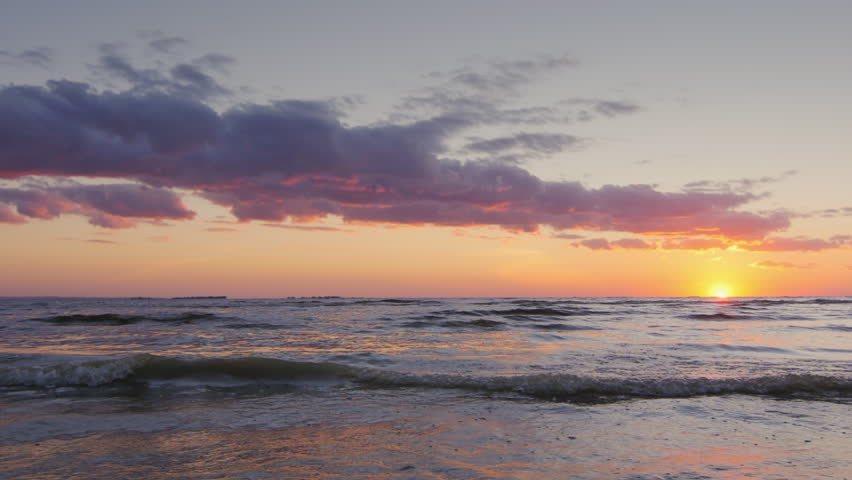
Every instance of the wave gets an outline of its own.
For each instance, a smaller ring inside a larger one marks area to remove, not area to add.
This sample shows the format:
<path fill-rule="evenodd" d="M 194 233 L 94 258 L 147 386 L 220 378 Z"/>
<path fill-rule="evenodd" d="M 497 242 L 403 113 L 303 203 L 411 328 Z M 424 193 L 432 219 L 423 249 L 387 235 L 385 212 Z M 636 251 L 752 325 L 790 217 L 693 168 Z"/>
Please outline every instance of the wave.
<path fill-rule="evenodd" d="M 342 364 L 326 363 L 299 362 L 259 357 L 186 359 L 145 354 L 138 354 L 119 358 L 90 360 L 79 362 L 64 362 L 55 364 L 0 367 L 0 386 L 42 386 L 46 387 L 75 386 L 96 387 L 127 380 L 141 381 L 179 379 L 209 379 L 215 377 L 228 377 L 247 380 L 280 380 L 304 378 L 313 379 L 338 376 L 343 377 L 351 376 L 352 368 Z"/>
<path fill-rule="evenodd" d="M 360 374 L 358 380 L 376 386 L 449 388 L 475 390 L 489 392 L 513 392 L 540 399 L 558 401 L 608 401 L 633 398 L 677 398 L 728 394 L 794 396 L 804 396 L 834 400 L 849 400 L 852 395 L 852 378 L 797 374 L 725 379 L 690 378 L 686 377 L 650 379 L 589 377 L 570 374 L 547 374 L 493 377 L 473 377 L 450 375 L 417 375 L 375 370 Z"/>
<path fill-rule="evenodd" d="M 492 329 L 502 327 L 507 325 L 503 322 L 485 319 L 479 319 L 466 321 L 462 320 L 452 320 L 440 322 L 428 321 L 429 320 L 435 320 L 435 318 L 425 318 L 423 319 L 401 324 L 402 327 L 415 328 L 430 328 L 439 327 L 460 329 L 465 328 L 473 328 Z"/>
<path fill-rule="evenodd" d="M 737 320 L 753 320 L 757 318 L 750 315 L 740 315 L 717 312 L 719 313 L 707 314 L 692 314 L 684 316 L 683 318 L 698 320 L 722 321 Z"/>
<path fill-rule="evenodd" d="M 812 300 L 810 303 L 821 304 L 852 304 L 852 298 L 820 298 Z"/>
<path fill-rule="evenodd" d="M 771 353 L 790 354 L 794 352 L 783 348 L 760 345 L 735 345 L 720 343 L 708 343 L 704 344 L 688 343 L 675 344 L 678 347 L 708 351 L 729 351 L 738 352 L 761 353 Z"/>
<path fill-rule="evenodd" d="M 852 304 L 852 297 L 814 297 L 810 298 L 806 297 L 773 297 L 771 298 L 738 298 L 725 300 L 725 302 L 735 305 L 762 305 L 766 306 L 795 304 L 799 305 L 818 304 L 816 305 L 839 304 Z M 717 300 L 712 301 L 717 303 Z"/>
<path fill-rule="evenodd" d="M 414 321 L 408 322 L 401 324 L 402 327 L 411 328 L 433 328 L 438 327 L 460 329 L 469 328 L 492 329 L 499 329 L 510 325 L 504 322 L 482 318 L 471 320 L 459 320 L 437 321 L 445 318 L 432 315 L 425 315 Z M 567 331 L 588 330 L 600 330 L 600 328 L 591 326 L 560 324 L 562 323 L 523 323 L 511 325 L 514 327 L 523 327 L 535 330 Z M 535 320 L 529 317 L 513 316 L 508 318 L 515 320 Z"/>
<path fill-rule="evenodd" d="M 845 332 L 852 332 L 852 325 L 829 324 L 829 325 L 810 327 L 812 326 L 789 326 L 788 328 L 796 329 L 817 330 L 827 330 Z"/>
<path fill-rule="evenodd" d="M 149 321 L 158 322 L 189 323 L 200 320 L 211 320 L 219 318 L 216 314 L 203 312 L 186 312 L 174 314 L 158 316 L 142 315 L 132 315 L 112 313 L 96 314 L 78 314 L 62 315 L 31 319 L 31 321 L 36 321 L 57 324 L 88 324 L 111 325 L 124 325 Z"/>
<path fill-rule="evenodd" d="M 733 313 L 718 312 L 710 314 L 694 314 L 684 315 L 679 317 L 693 320 L 710 321 L 810 321 L 815 319 L 799 315 L 787 315 L 775 314 L 771 315 L 763 313 L 752 313 L 748 314 L 742 313 Z M 749 307 L 739 307 L 742 309 L 749 309 Z"/>
<path fill-rule="evenodd" d="M 361 299 L 352 301 L 351 304 L 360 305 L 386 304 L 387 305 L 425 305 L 442 303 L 441 301 L 432 299 L 408 299 L 387 298 L 383 299 Z"/>
<path fill-rule="evenodd" d="M 445 317 L 462 316 L 482 317 L 489 316 L 498 316 L 513 319 L 523 319 L 527 320 L 531 317 L 563 317 L 605 315 L 615 313 L 613 312 L 603 312 L 584 308 L 572 307 L 564 307 L 560 308 L 554 307 L 529 306 L 504 309 L 482 309 L 466 310 L 456 309 L 442 310 L 430 312 L 430 315 Z"/>
<path fill-rule="evenodd" d="M 472 391 L 514 393 L 545 400 L 572 401 L 610 401 L 631 398 L 672 398 L 732 394 L 790 396 L 839 401 L 852 401 L 852 377 L 803 374 L 773 375 L 754 377 L 718 379 L 679 377 L 645 379 L 610 377 L 593 377 L 563 373 L 505 376 L 474 376 L 447 374 L 413 374 L 369 367 L 360 367 L 328 362 L 301 362 L 259 357 L 187 359 L 141 354 L 117 358 L 58 363 L 49 365 L 0 367 L 0 385 L 39 387 L 77 386 L 94 387 L 123 382 L 148 382 L 154 380 L 188 379 L 203 382 L 226 378 L 255 382 L 289 382 L 303 380 L 336 379 L 370 387 L 407 387 L 474 390 Z"/>
<path fill-rule="evenodd" d="M 601 330 L 600 328 L 591 326 L 579 325 L 569 325 L 557 323 L 549 323 L 545 324 L 535 323 L 525 325 L 528 327 L 533 329 L 553 331 L 570 331 L 593 330 Z"/>

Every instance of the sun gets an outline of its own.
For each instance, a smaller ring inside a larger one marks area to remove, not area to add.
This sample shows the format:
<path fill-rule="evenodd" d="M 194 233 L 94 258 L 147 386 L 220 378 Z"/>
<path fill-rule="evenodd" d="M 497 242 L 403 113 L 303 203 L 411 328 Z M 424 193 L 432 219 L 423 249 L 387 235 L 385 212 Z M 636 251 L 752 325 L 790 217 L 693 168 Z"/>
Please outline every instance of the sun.
<path fill-rule="evenodd" d="M 725 299 L 731 296 L 730 289 L 726 286 L 717 285 L 719 286 L 714 286 L 711 290 L 711 296 L 721 299 Z"/>

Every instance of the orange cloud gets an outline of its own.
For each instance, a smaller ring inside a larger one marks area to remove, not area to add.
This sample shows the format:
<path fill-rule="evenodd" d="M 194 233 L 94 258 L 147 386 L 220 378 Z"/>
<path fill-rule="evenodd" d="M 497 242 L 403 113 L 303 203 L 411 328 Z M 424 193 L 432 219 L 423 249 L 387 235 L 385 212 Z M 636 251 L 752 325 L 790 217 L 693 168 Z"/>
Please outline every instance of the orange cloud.
<path fill-rule="evenodd" d="M 755 268 L 774 269 L 782 270 L 799 269 L 809 269 L 814 267 L 814 264 L 802 265 L 795 264 L 790 262 L 776 261 L 767 260 L 750 264 L 750 266 Z"/>

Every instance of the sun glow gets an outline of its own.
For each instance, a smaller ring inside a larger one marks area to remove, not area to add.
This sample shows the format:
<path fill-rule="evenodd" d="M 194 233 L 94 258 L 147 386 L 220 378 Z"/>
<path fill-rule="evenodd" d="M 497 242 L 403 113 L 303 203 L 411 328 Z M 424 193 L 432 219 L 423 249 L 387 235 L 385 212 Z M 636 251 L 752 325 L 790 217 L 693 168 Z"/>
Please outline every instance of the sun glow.
<path fill-rule="evenodd" d="M 731 296 L 730 289 L 726 286 L 714 286 L 711 290 L 711 296 L 721 299 L 725 299 Z"/>

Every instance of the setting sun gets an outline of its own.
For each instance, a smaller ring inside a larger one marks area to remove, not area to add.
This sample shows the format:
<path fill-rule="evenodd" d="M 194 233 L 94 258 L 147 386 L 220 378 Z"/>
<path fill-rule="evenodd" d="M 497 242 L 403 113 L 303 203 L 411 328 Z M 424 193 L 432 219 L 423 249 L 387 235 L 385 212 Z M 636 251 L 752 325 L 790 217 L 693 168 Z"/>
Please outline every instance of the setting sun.
<path fill-rule="evenodd" d="M 711 296 L 718 298 L 723 299 L 727 298 L 731 296 L 730 289 L 726 286 L 716 286 L 711 289 Z"/>

